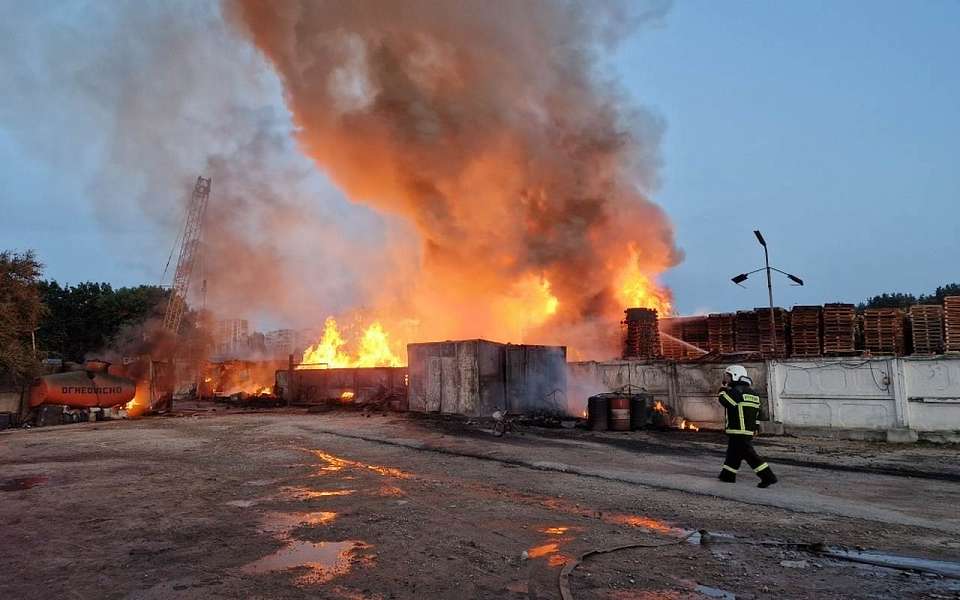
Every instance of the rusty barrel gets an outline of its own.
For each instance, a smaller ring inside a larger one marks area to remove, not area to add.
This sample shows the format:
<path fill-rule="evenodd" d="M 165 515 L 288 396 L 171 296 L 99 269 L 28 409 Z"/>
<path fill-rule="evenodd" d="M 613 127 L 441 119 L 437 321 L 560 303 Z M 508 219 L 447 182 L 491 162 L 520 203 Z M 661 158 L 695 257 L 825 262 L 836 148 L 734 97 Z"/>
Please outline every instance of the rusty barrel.
<path fill-rule="evenodd" d="M 614 431 L 629 431 L 631 427 L 631 403 L 630 396 L 614 396 L 609 399 L 609 421 L 610 429 Z"/>
<path fill-rule="evenodd" d="M 588 399 L 588 429 L 595 431 L 605 431 L 609 428 L 608 419 L 608 412 L 609 408 L 608 399 L 603 396 L 593 396 Z"/>

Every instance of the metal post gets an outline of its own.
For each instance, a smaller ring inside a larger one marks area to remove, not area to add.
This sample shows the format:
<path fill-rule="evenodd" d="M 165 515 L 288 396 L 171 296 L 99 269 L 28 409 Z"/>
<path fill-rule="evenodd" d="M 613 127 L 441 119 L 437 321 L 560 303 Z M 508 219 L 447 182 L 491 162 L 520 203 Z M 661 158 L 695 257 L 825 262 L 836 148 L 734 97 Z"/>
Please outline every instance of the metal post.
<path fill-rule="evenodd" d="M 771 351 L 771 355 L 776 356 L 777 354 L 777 347 L 774 306 L 772 292 L 772 282 L 771 271 L 767 245 L 763 245 L 765 257 L 765 267 L 767 279 L 770 317 Z"/>

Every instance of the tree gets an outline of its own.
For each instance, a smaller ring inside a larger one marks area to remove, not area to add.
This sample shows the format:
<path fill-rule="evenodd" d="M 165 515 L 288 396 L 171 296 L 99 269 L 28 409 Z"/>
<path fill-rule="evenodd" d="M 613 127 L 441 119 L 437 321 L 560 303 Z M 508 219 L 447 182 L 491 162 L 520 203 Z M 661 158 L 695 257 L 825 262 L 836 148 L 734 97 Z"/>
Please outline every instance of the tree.
<path fill-rule="evenodd" d="M 0 255 L 0 385 L 20 387 L 39 373 L 39 362 L 31 342 L 31 336 L 45 313 L 38 286 L 43 267 L 32 251 L 18 253 L 4 250 Z"/>
<path fill-rule="evenodd" d="M 942 304 L 945 297 L 950 296 L 960 296 L 960 283 L 953 283 L 938 287 L 934 293 L 930 295 L 922 295 L 919 300 L 920 303 L 925 304 Z"/>
<path fill-rule="evenodd" d="M 933 294 L 923 294 L 919 296 L 903 293 L 886 293 L 872 297 L 857 306 L 860 311 L 869 308 L 897 308 L 906 309 L 915 304 L 943 304 L 943 299 L 948 296 L 960 296 L 960 283 L 951 283 L 937 288 Z"/>
<path fill-rule="evenodd" d="M 911 294 L 897 293 L 886 293 L 872 297 L 865 302 L 860 304 L 858 308 L 861 310 L 868 308 L 906 308 L 917 303 L 916 297 Z"/>
<path fill-rule="evenodd" d="M 45 281 L 39 285 L 44 301 L 49 308 L 49 316 L 44 320 L 38 333 L 44 348 L 56 352 L 67 360 L 82 361 L 90 353 L 107 350 L 123 329 L 143 324 L 152 319 L 159 319 L 162 315 L 169 292 L 158 286 L 145 285 L 115 289 L 108 283 L 83 282 L 73 285 L 62 285 L 55 281 Z"/>

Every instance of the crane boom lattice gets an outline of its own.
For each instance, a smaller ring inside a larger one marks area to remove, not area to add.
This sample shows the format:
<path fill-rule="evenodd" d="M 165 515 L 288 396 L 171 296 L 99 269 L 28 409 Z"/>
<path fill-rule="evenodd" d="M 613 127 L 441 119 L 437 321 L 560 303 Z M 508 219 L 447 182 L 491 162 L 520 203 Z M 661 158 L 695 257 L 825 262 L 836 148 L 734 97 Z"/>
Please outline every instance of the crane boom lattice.
<path fill-rule="evenodd" d="M 204 218 L 211 187 L 211 179 L 199 176 L 195 185 L 187 211 L 187 216 L 183 233 L 178 261 L 174 277 L 173 284 L 164 317 L 163 328 L 176 334 L 179 330 L 186 305 L 186 301 L 194 268 L 197 262 Z"/>

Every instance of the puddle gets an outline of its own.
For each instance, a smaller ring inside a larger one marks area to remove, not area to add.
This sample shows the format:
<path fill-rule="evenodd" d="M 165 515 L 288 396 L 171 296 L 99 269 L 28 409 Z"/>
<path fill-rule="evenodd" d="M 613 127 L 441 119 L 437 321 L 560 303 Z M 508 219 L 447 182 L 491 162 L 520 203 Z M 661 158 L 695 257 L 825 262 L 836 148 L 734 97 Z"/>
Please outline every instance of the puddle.
<path fill-rule="evenodd" d="M 269 479 L 263 479 L 259 480 L 253 480 L 244 482 L 244 485 L 255 486 L 259 487 L 266 486 L 276 483 L 279 480 Z"/>
<path fill-rule="evenodd" d="M 234 507 L 244 508 L 248 508 L 257 504 L 258 500 L 233 500 L 225 502 L 226 505 Z"/>
<path fill-rule="evenodd" d="M 299 585 L 307 585 L 324 583 L 348 573 L 358 558 L 357 552 L 372 547 L 360 541 L 322 542 L 292 541 L 276 552 L 244 566 L 241 570 L 248 574 L 262 574 L 283 571 L 290 569 L 307 570 L 307 572 L 298 576 L 294 582 Z"/>
<path fill-rule="evenodd" d="M 717 588 L 703 585 L 697 585 L 694 589 L 694 591 L 704 596 L 711 598 L 716 598 L 722 600 L 736 600 L 736 595 L 731 592 Z"/>
<path fill-rule="evenodd" d="M 412 474 L 403 471 L 395 468 L 376 465 L 346 459 L 318 450 L 312 452 L 319 458 L 327 464 L 319 467 L 320 472 L 339 471 L 346 467 L 369 470 L 384 476 L 393 478 L 406 479 L 413 478 Z"/>
<path fill-rule="evenodd" d="M 558 536 L 563 535 L 571 529 L 565 525 L 560 527 L 550 527 L 542 528 L 537 530 L 548 535 L 554 535 Z"/>
<path fill-rule="evenodd" d="M 851 550 L 840 548 L 828 548 L 818 554 L 827 557 L 856 562 L 876 566 L 917 571 L 931 573 L 954 579 L 960 579 L 960 563 L 900 556 L 875 552 Z"/>
<path fill-rule="evenodd" d="M 31 477 L 13 478 L 0 481 L 0 491 L 9 492 L 19 491 L 29 489 L 37 485 L 42 484 L 47 482 L 48 478 L 44 476 L 29 476 Z"/>
<path fill-rule="evenodd" d="M 542 557 L 551 554 L 557 553 L 559 549 L 559 543 L 549 543 L 527 549 L 527 556 L 532 559 Z"/>
<path fill-rule="evenodd" d="M 265 515 L 261 522 L 260 530 L 266 533 L 281 534 L 285 536 L 292 530 L 301 526 L 312 526 L 323 525 L 333 522 L 337 516 L 337 512 L 309 512 L 287 513 L 275 512 Z"/>
<path fill-rule="evenodd" d="M 610 523 L 641 528 L 661 533 L 665 533 L 675 535 L 685 535 L 689 531 L 680 528 L 674 527 L 664 522 L 652 518 L 635 515 L 617 514 L 603 515 L 602 520 Z"/>

